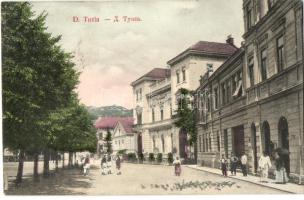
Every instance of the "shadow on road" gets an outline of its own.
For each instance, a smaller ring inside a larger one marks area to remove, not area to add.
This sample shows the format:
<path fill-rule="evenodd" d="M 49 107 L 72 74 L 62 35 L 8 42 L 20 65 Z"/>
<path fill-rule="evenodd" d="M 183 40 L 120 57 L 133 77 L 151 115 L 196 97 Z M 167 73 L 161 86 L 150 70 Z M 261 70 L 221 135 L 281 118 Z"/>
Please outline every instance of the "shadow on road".
<path fill-rule="evenodd" d="M 75 168 L 71 169 L 61 169 L 56 173 L 52 171 L 47 179 L 40 176 L 38 182 L 34 182 L 32 176 L 25 176 L 23 182 L 17 187 L 15 186 L 13 181 L 9 181 L 9 190 L 4 192 L 7 195 L 85 195 L 87 189 L 91 187 L 91 182 L 93 179 L 89 176 L 86 177 L 82 175 L 80 169 Z"/>

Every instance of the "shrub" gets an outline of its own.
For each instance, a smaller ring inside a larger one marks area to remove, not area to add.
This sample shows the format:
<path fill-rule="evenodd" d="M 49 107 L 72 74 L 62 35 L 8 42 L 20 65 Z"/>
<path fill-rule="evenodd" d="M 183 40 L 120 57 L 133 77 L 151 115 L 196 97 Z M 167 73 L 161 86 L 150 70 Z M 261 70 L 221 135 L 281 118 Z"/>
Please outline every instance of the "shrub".
<path fill-rule="evenodd" d="M 171 164 L 173 163 L 174 159 L 173 160 L 173 155 L 170 151 L 170 153 L 168 153 L 168 163 Z"/>
<path fill-rule="evenodd" d="M 138 153 L 138 157 L 139 161 L 144 161 L 144 157 L 143 153 Z"/>
<path fill-rule="evenodd" d="M 135 160 L 136 162 L 136 154 L 134 153 L 128 153 L 127 155 L 128 161 L 134 162 Z"/>
<path fill-rule="evenodd" d="M 149 161 L 152 162 L 155 160 L 154 153 L 149 153 Z"/>
<path fill-rule="evenodd" d="M 157 156 L 157 162 L 160 163 L 162 162 L 162 156 L 163 158 L 162 153 L 158 153 Z"/>

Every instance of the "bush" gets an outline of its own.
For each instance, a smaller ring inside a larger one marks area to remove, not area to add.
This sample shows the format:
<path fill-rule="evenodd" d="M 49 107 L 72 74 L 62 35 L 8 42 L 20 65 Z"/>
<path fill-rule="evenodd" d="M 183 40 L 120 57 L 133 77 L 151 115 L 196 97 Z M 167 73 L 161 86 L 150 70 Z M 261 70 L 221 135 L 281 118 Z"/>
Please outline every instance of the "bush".
<path fill-rule="evenodd" d="M 154 153 L 149 153 L 149 161 L 151 162 L 155 161 Z"/>
<path fill-rule="evenodd" d="M 157 162 L 160 163 L 162 162 L 162 156 L 163 158 L 162 153 L 158 153 L 157 156 Z"/>
<path fill-rule="evenodd" d="M 174 159 L 173 160 L 173 155 L 170 151 L 170 153 L 168 153 L 168 163 L 171 164 L 173 163 Z"/>
<path fill-rule="evenodd" d="M 144 157 L 143 153 L 138 153 L 138 157 L 139 161 L 144 161 Z"/>
<path fill-rule="evenodd" d="M 128 161 L 135 162 L 136 160 L 136 154 L 134 153 L 128 153 L 127 156 Z"/>

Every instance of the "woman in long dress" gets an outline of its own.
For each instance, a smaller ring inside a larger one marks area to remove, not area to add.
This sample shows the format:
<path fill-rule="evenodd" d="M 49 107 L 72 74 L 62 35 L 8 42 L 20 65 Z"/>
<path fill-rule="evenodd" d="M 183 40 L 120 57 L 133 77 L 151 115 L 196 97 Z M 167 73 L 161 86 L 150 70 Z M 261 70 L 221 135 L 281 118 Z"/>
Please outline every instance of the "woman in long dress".
<path fill-rule="evenodd" d="M 288 182 L 288 177 L 287 175 L 285 166 L 284 161 L 282 157 L 282 155 L 281 157 L 277 151 L 275 154 L 275 164 L 276 168 L 275 173 L 275 183 L 282 184 L 284 184 Z"/>
<path fill-rule="evenodd" d="M 177 156 L 176 158 L 173 163 L 173 164 L 175 168 L 175 174 L 176 176 L 180 176 L 181 172 L 181 162 Z"/>

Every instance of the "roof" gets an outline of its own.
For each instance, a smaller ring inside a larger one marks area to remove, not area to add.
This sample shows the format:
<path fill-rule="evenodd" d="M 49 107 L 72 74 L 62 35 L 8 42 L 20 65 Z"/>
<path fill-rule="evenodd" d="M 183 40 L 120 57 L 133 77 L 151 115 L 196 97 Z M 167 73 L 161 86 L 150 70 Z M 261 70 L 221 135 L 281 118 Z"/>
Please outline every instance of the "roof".
<path fill-rule="evenodd" d="M 205 41 L 200 41 L 195 44 L 191 46 L 181 53 L 175 57 L 168 61 L 168 64 L 176 62 L 182 55 L 192 52 L 210 54 L 208 55 L 223 56 L 229 56 L 233 54 L 238 48 L 235 45 L 228 43 L 211 42 Z"/>
<path fill-rule="evenodd" d="M 135 83 L 139 83 L 140 81 L 146 79 L 144 78 L 155 80 L 163 79 L 167 78 L 171 76 L 170 69 L 162 68 L 155 68 L 153 69 L 144 75 L 139 78 L 135 81 L 131 83 L 132 87 Z"/>
<path fill-rule="evenodd" d="M 119 122 L 123 125 L 126 130 L 126 131 L 130 129 L 130 127 L 132 127 L 134 120 L 132 117 L 103 117 L 98 119 L 97 119 L 94 125 L 96 127 L 94 128 L 105 129 L 114 129 L 118 122 Z"/>
<path fill-rule="evenodd" d="M 132 128 L 134 124 L 134 120 L 133 118 L 129 118 L 131 119 L 120 121 L 119 121 L 120 123 L 123 127 L 126 132 L 127 133 L 131 133 L 133 132 L 133 128 Z"/>

